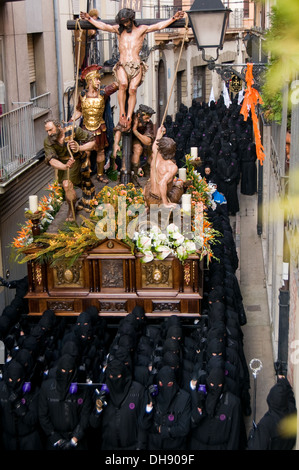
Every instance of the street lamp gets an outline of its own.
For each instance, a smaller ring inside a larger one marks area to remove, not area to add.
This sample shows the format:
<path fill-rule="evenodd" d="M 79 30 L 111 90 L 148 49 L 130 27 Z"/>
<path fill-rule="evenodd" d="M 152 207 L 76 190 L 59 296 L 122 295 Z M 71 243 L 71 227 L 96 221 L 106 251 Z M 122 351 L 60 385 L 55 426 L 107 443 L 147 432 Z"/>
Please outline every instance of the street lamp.
<path fill-rule="evenodd" d="M 226 31 L 231 10 L 225 7 L 220 0 L 195 0 L 189 11 L 187 12 L 197 45 L 198 49 L 202 51 L 203 60 L 212 64 L 219 58 L 219 52 L 223 47 Z M 216 48 L 216 58 L 206 59 L 206 49 L 215 50 Z"/>

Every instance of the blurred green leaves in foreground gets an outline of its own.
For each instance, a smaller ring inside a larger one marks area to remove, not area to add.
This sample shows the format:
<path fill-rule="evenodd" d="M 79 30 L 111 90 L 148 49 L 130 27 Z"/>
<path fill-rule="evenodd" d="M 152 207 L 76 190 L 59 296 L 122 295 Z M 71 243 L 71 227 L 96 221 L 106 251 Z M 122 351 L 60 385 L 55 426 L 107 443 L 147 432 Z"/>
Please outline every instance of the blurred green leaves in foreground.
<path fill-rule="evenodd" d="M 268 90 L 273 94 L 279 92 L 288 80 L 290 82 L 296 79 L 299 72 L 299 0 L 277 0 L 276 5 L 272 7 L 271 22 L 271 26 L 265 36 L 265 50 L 270 53 L 271 64 L 266 74 L 266 82 Z"/>

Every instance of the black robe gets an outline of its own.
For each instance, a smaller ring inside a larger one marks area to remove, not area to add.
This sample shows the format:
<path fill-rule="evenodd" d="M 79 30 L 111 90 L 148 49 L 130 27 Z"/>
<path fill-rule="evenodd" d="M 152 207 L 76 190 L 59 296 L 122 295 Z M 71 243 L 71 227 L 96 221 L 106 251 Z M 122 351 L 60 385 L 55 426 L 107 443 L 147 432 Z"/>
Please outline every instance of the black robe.
<path fill-rule="evenodd" d="M 23 366 L 13 359 L 11 362 L 5 364 L 4 371 L 4 380 L 0 381 L 0 404 L 1 440 L 1 447 L 5 450 L 11 451 L 38 450 L 42 450 L 42 443 L 38 419 L 38 404 L 39 390 L 28 381 L 27 387 L 24 387 L 25 373 Z M 7 378 L 13 378 L 12 369 L 16 371 L 15 377 L 21 369 L 22 373 L 21 381 L 18 387 L 11 389 Z"/>
<path fill-rule="evenodd" d="M 192 428 L 189 444 L 189 450 L 237 450 L 240 448 L 241 412 L 240 401 L 238 397 L 226 390 L 221 396 L 218 401 L 214 415 L 210 416 L 205 413 L 200 414 L 197 409 L 197 400 L 193 397 Z"/>
<path fill-rule="evenodd" d="M 58 380 L 58 376 L 46 379 L 41 386 L 39 398 L 39 419 L 41 427 L 47 438 L 47 449 L 52 450 L 56 449 L 55 443 L 62 439 L 69 442 L 74 437 L 78 439 L 77 450 L 85 450 L 87 447 L 86 435 L 89 422 L 89 416 L 91 412 L 91 405 L 90 394 L 88 387 L 78 386 L 77 390 L 71 387 L 71 383 L 77 383 L 77 378 L 75 364 L 75 360 L 71 356 L 65 355 L 59 359 L 56 375 L 61 369 L 65 369 L 66 358 L 72 366 L 72 372 L 68 376 L 66 381 L 61 386 Z"/>
<path fill-rule="evenodd" d="M 153 402 L 153 406 L 150 411 L 146 409 L 146 404 L 150 403 L 147 397 L 144 402 L 144 410 L 140 422 L 140 426 L 147 434 L 148 437 L 147 450 L 186 450 L 187 438 L 190 429 L 191 407 L 191 401 L 190 394 L 184 390 L 180 389 L 175 378 L 175 373 L 171 367 L 167 366 L 163 366 L 157 374 L 157 381 L 159 385 L 158 396 L 154 399 L 149 399 Z M 173 382 L 172 388 L 167 386 L 168 380 Z M 159 386 L 162 379 L 163 387 Z"/>
<path fill-rule="evenodd" d="M 228 211 L 231 215 L 235 215 L 239 210 L 239 203 L 238 198 L 237 189 L 239 174 L 239 166 L 237 160 L 230 157 L 223 157 L 218 160 L 217 168 L 218 180 L 218 191 L 224 194 L 227 201 L 227 205 Z"/>
<path fill-rule="evenodd" d="M 145 449 L 145 437 L 143 432 L 139 427 L 138 421 L 142 411 L 144 396 L 144 386 L 136 381 L 132 381 L 127 393 L 120 406 L 115 406 L 108 394 L 107 401 L 107 405 L 99 414 L 94 410 L 90 417 L 90 425 L 94 428 L 100 429 L 100 444 L 101 450 L 130 450 Z"/>
<path fill-rule="evenodd" d="M 180 390 L 176 395 L 168 411 L 162 414 L 157 408 L 152 411 L 151 414 L 144 413 L 142 420 L 142 428 L 146 430 L 148 434 L 148 441 L 147 450 L 182 450 L 186 449 L 186 442 L 190 427 L 191 402 L 189 393 L 184 390 Z M 162 425 L 165 430 L 165 434 L 157 432 L 157 425 Z"/>
<path fill-rule="evenodd" d="M 279 380 L 271 389 L 267 397 L 267 401 L 269 409 L 262 418 L 257 425 L 257 427 L 250 432 L 248 442 L 248 450 L 292 450 L 296 441 L 296 437 L 289 437 L 289 438 L 281 436 L 278 426 L 281 420 L 285 417 L 296 412 L 296 404 L 294 395 L 291 387 L 287 379 L 284 378 Z"/>
<path fill-rule="evenodd" d="M 242 153 L 241 158 L 241 193 L 245 195 L 252 195 L 256 193 L 257 189 L 257 168 L 256 163 L 257 159 L 256 152 L 256 147 L 255 143 L 250 143 Z"/>

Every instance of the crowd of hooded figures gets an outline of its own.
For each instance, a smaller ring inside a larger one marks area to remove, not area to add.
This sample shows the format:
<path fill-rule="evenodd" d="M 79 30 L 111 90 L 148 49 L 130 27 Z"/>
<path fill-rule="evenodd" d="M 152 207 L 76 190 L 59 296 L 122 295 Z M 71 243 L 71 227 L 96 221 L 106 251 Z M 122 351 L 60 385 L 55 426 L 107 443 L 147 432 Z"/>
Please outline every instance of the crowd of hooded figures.
<path fill-rule="evenodd" d="M 218 187 L 227 198 L 227 204 L 216 204 L 216 208 L 208 208 L 206 215 L 222 236 L 213 248 L 214 257 L 204 271 L 204 291 L 201 316 L 186 324 L 178 314 L 154 321 L 148 320 L 142 307 L 137 306 L 113 327 L 100 315 L 96 307 L 90 306 L 76 317 L 56 316 L 53 310 L 45 310 L 40 317 L 29 317 L 26 296 L 28 285 L 27 277 L 3 285 L 16 291 L 13 301 L 4 309 L 0 318 L 0 338 L 5 346 L 5 357 L 1 369 L 0 392 L 0 450 L 165 450 L 172 451 L 269 449 L 269 434 L 278 447 L 293 448 L 294 439 L 281 439 L 277 433 L 276 424 L 283 416 L 296 410 L 293 392 L 287 378 L 280 378 L 270 391 L 268 403 L 269 411 L 256 431 L 247 436 L 245 418 L 251 415 L 250 375 L 244 352 L 242 326 L 246 324 L 246 315 L 236 272 L 239 261 L 229 217 L 238 210 L 237 201 L 226 188 L 235 180 L 236 185 L 241 177 L 241 190 L 248 194 L 255 191 L 253 172 L 248 178 L 247 169 L 250 161 L 254 161 L 250 126 L 239 116 L 239 106 L 234 102 L 228 110 L 220 100 L 209 106 L 193 104 L 189 111 L 181 107 L 173 124 L 168 117 L 166 121 L 167 134 L 177 140 L 177 161 L 180 167 L 184 164 L 184 155 L 197 145 L 204 169 L 209 165 Z"/>
<path fill-rule="evenodd" d="M 120 321 L 113 333 L 95 307 L 88 308 L 72 323 L 48 310 L 32 325 L 24 315 L 2 336 L 6 350 L 6 361 L 2 370 L 3 378 L 0 384 L 0 407 L 3 445 L 5 449 L 75 448 L 80 449 L 96 447 L 103 450 L 164 449 L 172 450 L 223 449 L 238 449 L 246 447 L 246 434 L 243 416 L 250 414 L 249 374 L 243 350 L 243 338 L 241 326 L 247 322 L 235 272 L 238 260 L 227 211 L 221 206 L 209 214 L 218 230 L 224 234 L 215 254 L 220 261 L 213 261 L 206 273 L 202 318 L 188 327 L 183 325 L 179 316 L 173 315 L 157 324 L 148 323 L 143 308 L 137 307 Z M 13 305 L 4 309 L 2 318 L 9 318 Z M 17 291 L 26 286 L 26 278 L 17 283 Z M 20 297 L 19 311 L 24 308 L 25 300 Z"/>
<path fill-rule="evenodd" d="M 72 321 L 47 310 L 34 322 L 26 314 L 27 306 L 25 296 L 28 286 L 26 277 L 10 284 L 17 292 L 10 306 L 5 307 L 0 318 L 0 336 L 5 345 L 5 356 L 0 384 L 1 449 L 6 450 L 145 450 L 241 450 L 249 448 L 244 419 L 251 414 L 250 385 L 248 366 L 244 355 L 242 327 L 247 321 L 236 273 L 238 258 L 226 206 L 218 204 L 215 210 L 209 209 L 207 214 L 223 236 L 215 249 L 215 258 L 205 271 L 205 285 L 202 316 L 187 326 L 177 314 L 155 323 L 149 322 L 142 307 L 137 306 L 113 328 L 109 328 L 105 319 L 99 315 L 96 307 L 89 307 Z M 285 393 L 279 393 L 279 404 L 275 419 L 295 409 L 294 399 L 287 379 L 281 379 L 279 384 Z M 287 402 L 283 404 L 280 398 L 287 395 Z"/>
<path fill-rule="evenodd" d="M 166 135 L 174 139 L 177 145 L 176 158 L 178 167 L 185 166 L 185 155 L 191 153 L 191 148 L 197 148 L 197 154 L 202 163 L 200 170 L 201 176 L 217 184 L 218 191 L 224 195 L 227 201 L 229 214 L 234 215 L 239 211 L 238 190 L 239 182 L 241 194 L 252 195 L 257 192 L 257 183 L 256 148 L 253 137 L 251 116 L 245 121 L 244 116 L 240 114 L 241 106 L 238 102 L 237 96 L 228 108 L 225 104 L 222 94 L 217 102 L 211 101 L 210 105 L 193 100 L 192 105 L 189 109 L 182 103 L 174 120 L 168 115 L 165 120 Z"/>

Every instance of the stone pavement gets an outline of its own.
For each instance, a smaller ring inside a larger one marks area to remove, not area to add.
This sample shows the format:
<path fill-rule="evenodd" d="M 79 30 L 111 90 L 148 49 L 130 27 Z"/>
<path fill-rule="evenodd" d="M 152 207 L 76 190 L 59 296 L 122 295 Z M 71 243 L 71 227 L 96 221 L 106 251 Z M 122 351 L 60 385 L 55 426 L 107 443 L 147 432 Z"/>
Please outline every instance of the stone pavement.
<path fill-rule="evenodd" d="M 276 381 L 274 366 L 274 361 L 271 337 L 271 330 L 269 318 L 269 312 L 263 262 L 262 247 L 262 242 L 261 238 L 257 233 L 257 194 L 250 196 L 239 194 L 240 211 L 235 217 L 231 217 L 231 225 L 234 231 L 239 260 L 239 268 L 237 274 L 242 295 L 248 323 L 241 328 L 244 334 L 244 350 L 248 365 L 252 359 L 259 359 L 262 363 L 262 370 L 257 374 L 256 383 L 256 421 L 257 423 L 268 409 L 266 399 L 269 391 Z M 252 414 L 254 411 L 254 378 L 250 368 Z M 248 430 L 252 427 L 253 414 L 250 417 L 246 418 L 246 426 Z"/>

